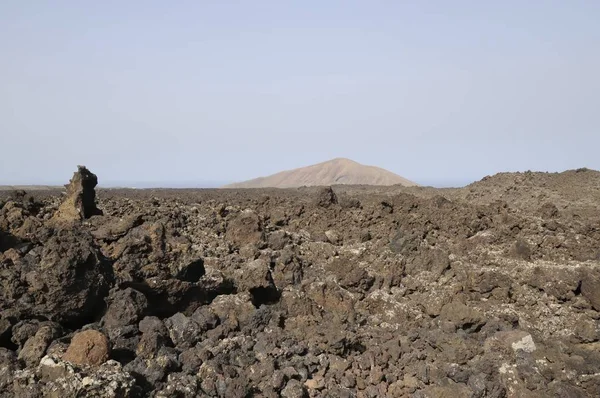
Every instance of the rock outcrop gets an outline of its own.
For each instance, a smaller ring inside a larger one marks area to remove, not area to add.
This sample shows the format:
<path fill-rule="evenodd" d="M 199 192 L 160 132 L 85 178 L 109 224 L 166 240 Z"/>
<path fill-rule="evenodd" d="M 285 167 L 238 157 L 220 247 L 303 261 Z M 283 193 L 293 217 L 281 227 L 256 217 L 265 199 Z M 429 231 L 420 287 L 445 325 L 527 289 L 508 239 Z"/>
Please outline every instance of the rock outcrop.
<path fill-rule="evenodd" d="M 57 221 L 64 222 L 78 221 L 89 218 L 95 215 L 102 215 L 102 211 L 96 207 L 96 197 L 95 188 L 98 183 L 97 176 L 91 172 L 84 166 L 78 166 L 78 170 L 73 176 L 66 188 L 66 196 L 63 201 L 53 219 Z"/>

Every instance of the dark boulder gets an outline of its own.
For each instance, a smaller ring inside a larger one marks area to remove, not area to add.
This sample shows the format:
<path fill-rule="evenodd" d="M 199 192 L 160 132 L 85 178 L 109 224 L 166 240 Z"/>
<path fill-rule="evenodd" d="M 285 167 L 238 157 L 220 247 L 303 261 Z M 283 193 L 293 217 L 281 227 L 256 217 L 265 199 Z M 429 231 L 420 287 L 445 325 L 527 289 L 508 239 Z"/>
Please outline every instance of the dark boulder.
<path fill-rule="evenodd" d="M 336 194 L 331 187 L 325 187 L 320 189 L 319 189 L 316 195 L 315 200 L 315 204 L 320 207 L 327 208 L 338 203 L 338 199 Z"/>
<path fill-rule="evenodd" d="M 110 329 L 136 324 L 140 321 L 147 311 L 148 302 L 144 294 L 132 288 L 127 288 L 124 290 L 118 290 L 108 298 L 109 304 L 108 308 L 103 318 L 104 327 Z"/>
<path fill-rule="evenodd" d="M 65 229 L 57 232 L 38 249 L 40 257 L 26 256 L 20 269 L 11 269 L 17 278 L 0 280 L 5 286 L 2 292 L 7 303 L 17 314 L 19 318 L 41 317 L 71 326 L 82 324 L 95 318 L 101 313 L 104 298 L 108 292 L 113 279 L 111 266 L 95 246 L 90 234 L 85 231 L 76 229 Z"/>

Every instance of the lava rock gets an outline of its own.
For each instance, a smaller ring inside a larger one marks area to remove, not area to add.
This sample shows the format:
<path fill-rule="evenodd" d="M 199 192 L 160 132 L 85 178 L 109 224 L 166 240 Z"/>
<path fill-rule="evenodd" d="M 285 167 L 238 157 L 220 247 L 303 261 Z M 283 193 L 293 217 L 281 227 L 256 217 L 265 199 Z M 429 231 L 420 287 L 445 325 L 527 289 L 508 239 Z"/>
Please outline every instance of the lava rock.
<path fill-rule="evenodd" d="M 45 326 L 41 326 L 37 331 L 36 334 L 28 339 L 19 353 L 18 359 L 24 362 L 26 366 L 31 367 L 37 366 L 38 363 L 45 354 L 48 347 L 53 340 L 60 336 L 60 329 L 49 325 Z"/>
<path fill-rule="evenodd" d="M 446 304 L 441 309 L 440 317 L 445 320 L 452 322 L 457 328 L 462 329 L 468 332 L 474 332 L 480 329 L 486 322 L 481 313 L 475 309 L 457 301 Z"/>
<path fill-rule="evenodd" d="M 153 316 L 145 316 L 139 323 L 139 328 L 140 332 L 145 333 L 156 333 L 164 336 L 168 335 L 168 331 L 162 320 L 160 318 Z"/>
<path fill-rule="evenodd" d="M 327 208 L 338 203 L 338 199 L 336 194 L 331 187 L 325 187 L 318 190 L 315 199 L 315 204 L 320 207 Z"/>
<path fill-rule="evenodd" d="M 239 247 L 250 244 L 255 245 L 262 241 L 264 238 L 264 234 L 261 219 L 253 210 L 245 210 L 233 217 L 228 222 L 226 233 L 227 240 Z"/>
<path fill-rule="evenodd" d="M 17 362 L 17 358 L 14 352 L 10 350 L 0 347 L 0 396 L 9 396 L 7 390 L 12 386 L 14 373 L 18 367 Z"/>
<path fill-rule="evenodd" d="M 40 379 L 28 377 L 26 374 L 21 376 L 19 382 L 15 383 L 19 388 L 13 389 L 17 396 L 23 396 L 21 392 L 35 390 L 43 392 L 44 396 L 61 397 L 74 397 L 78 396 L 93 397 L 129 397 L 140 393 L 135 384 L 135 380 L 129 373 L 125 372 L 118 362 L 110 360 L 95 368 L 83 370 L 73 366 L 69 363 L 53 357 L 45 356 L 41 361 L 36 373 L 40 375 Z"/>
<path fill-rule="evenodd" d="M 169 332 L 170 338 L 177 347 L 182 348 L 189 348 L 195 345 L 200 339 L 203 330 L 197 322 L 181 313 L 178 313 L 165 320 L 165 324 Z"/>
<path fill-rule="evenodd" d="M 12 304 L 21 313 L 23 318 L 34 316 L 45 318 L 72 326 L 80 325 L 96 317 L 104 298 L 108 293 L 113 277 L 112 270 L 109 264 L 95 246 L 89 233 L 75 229 L 69 229 L 60 231 L 44 243 L 39 262 L 32 259 L 28 266 L 29 271 L 23 273 L 23 277 L 27 284 L 27 292 Z"/>
<path fill-rule="evenodd" d="M 124 370 L 134 375 L 136 378 L 141 379 L 142 384 L 146 385 L 146 388 L 151 388 L 160 382 L 164 381 L 169 373 L 180 371 L 181 365 L 177 356 L 177 352 L 172 348 L 166 347 L 162 347 L 159 351 L 156 356 L 150 359 L 145 359 L 141 357 L 137 357 L 131 362 L 124 367 Z"/>
<path fill-rule="evenodd" d="M 202 306 L 195 311 L 192 315 L 192 319 L 197 323 L 202 331 L 207 331 L 215 328 L 219 323 L 219 319 L 215 313 L 207 306 Z"/>
<path fill-rule="evenodd" d="M 184 262 L 178 266 L 174 276 L 178 279 L 183 281 L 192 282 L 198 282 L 202 276 L 204 276 L 206 272 L 204 267 L 204 263 L 203 259 L 199 258 L 188 262 Z"/>
<path fill-rule="evenodd" d="M 532 254 L 532 250 L 530 245 L 525 241 L 520 239 L 516 241 L 511 250 L 511 253 L 515 258 L 520 259 L 527 261 L 531 261 Z"/>
<path fill-rule="evenodd" d="M 103 318 L 103 326 L 109 329 L 117 328 L 129 325 L 137 324 L 147 311 L 148 306 L 148 302 L 144 294 L 132 288 L 127 288 L 124 290 L 119 290 L 110 296 L 108 300 L 110 304 Z"/>
<path fill-rule="evenodd" d="M 595 310 L 600 312 L 600 275 L 596 272 L 587 270 L 583 272 L 583 276 L 581 284 L 581 294 L 590 301 L 591 305 Z"/>
<path fill-rule="evenodd" d="M 542 218 L 549 219 L 555 218 L 559 215 L 559 211 L 555 204 L 548 202 L 547 202 L 542 205 L 538 211 L 538 213 Z"/>
<path fill-rule="evenodd" d="M 286 386 L 282 389 L 281 393 L 281 397 L 286 398 L 304 398 L 307 396 L 307 392 L 301 382 L 295 379 L 292 379 L 287 382 Z"/>
<path fill-rule="evenodd" d="M 219 319 L 221 324 L 226 323 L 238 327 L 243 327 L 249 323 L 256 309 L 252 302 L 252 296 L 248 293 L 239 293 L 234 295 L 223 295 L 219 296 L 211 303 L 210 308 Z"/>
<path fill-rule="evenodd" d="M 275 231 L 269 235 L 268 240 L 268 245 L 274 250 L 283 250 L 286 245 L 290 243 L 290 238 L 288 234 L 284 231 Z"/>
<path fill-rule="evenodd" d="M 67 190 L 66 196 L 63 202 L 60 206 L 57 212 L 53 217 L 53 220 L 64 222 L 78 221 L 89 218 L 95 215 L 102 215 L 102 211 L 96 207 L 95 196 L 95 188 L 98 183 L 97 176 L 89 171 L 85 166 L 78 166 L 78 171 L 74 173 L 70 183 L 66 186 Z"/>
<path fill-rule="evenodd" d="M 200 388 L 200 382 L 197 376 L 180 373 L 168 374 L 168 377 L 164 387 L 154 395 L 157 398 L 169 398 L 173 397 L 184 398 L 194 398 L 198 396 L 197 394 Z"/>

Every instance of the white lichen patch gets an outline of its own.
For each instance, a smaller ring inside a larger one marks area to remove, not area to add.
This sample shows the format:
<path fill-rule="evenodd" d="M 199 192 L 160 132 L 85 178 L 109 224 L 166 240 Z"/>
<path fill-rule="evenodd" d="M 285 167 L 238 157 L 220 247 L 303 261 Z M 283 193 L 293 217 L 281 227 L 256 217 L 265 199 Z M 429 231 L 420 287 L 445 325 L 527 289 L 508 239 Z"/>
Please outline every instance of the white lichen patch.
<path fill-rule="evenodd" d="M 531 335 L 528 334 L 528 335 L 524 337 L 520 340 L 515 342 L 511 345 L 513 350 L 516 351 L 522 351 L 530 353 L 534 352 L 536 350 L 536 346 L 533 340 Z"/>
<path fill-rule="evenodd" d="M 514 374 L 514 368 L 515 366 L 507 363 L 503 363 L 500 367 L 499 369 L 499 373 L 504 374 Z"/>

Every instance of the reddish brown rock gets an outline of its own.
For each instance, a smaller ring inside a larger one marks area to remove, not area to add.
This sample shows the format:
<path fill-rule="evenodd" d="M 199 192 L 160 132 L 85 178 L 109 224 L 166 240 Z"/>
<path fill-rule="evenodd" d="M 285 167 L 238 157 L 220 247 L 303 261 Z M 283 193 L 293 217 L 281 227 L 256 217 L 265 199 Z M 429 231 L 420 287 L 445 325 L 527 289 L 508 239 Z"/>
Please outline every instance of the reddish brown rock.
<path fill-rule="evenodd" d="M 108 338 L 101 332 L 93 330 L 88 330 L 75 334 L 68 349 L 63 358 L 63 360 L 80 365 L 88 365 L 95 366 L 100 365 L 108 360 L 110 351 Z"/>

